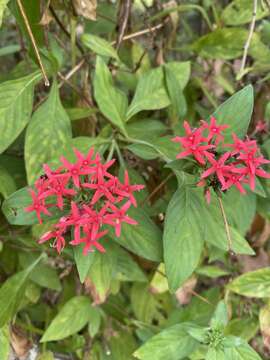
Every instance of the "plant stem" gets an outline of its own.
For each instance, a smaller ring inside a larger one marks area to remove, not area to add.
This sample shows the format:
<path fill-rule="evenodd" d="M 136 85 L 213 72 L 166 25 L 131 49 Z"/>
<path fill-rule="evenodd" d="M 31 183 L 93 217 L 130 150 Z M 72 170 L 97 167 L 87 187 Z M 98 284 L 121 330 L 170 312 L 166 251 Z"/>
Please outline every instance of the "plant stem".
<path fill-rule="evenodd" d="M 221 194 L 219 193 L 217 193 L 218 200 L 221 211 L 224 224 L 227 238 L 228 242 L 228 251 L 231 252 L 232 252 L 232 241 L 231 234 L 229 226 L 226 215 L 222 200 Z"/>
<path fill-rule="evenodd" d="M 47 76 L 45 69 L 41 60 L 41 59 L 38 48 L 36 44 L 35 39 L 30 26 L 28 19 L 23 6 L 21 0 L 17 0 L 17 3 L 22 16 L 24 22 L 31 41 L 33 47 L 43 76 L 45 86 L 50 86 L 50 83 Z"/>

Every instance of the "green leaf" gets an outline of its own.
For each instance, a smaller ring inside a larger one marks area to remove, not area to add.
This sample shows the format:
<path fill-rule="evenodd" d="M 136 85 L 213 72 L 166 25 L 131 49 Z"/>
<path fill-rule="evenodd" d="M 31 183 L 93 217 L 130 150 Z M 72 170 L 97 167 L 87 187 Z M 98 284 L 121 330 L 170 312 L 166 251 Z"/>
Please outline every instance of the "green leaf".
<path fill-rule="evenodd" d="M 91 34 L 83 34 L 81 37 L 82 43 L 87 47 L 100 56 L 111 57 L 117 60 L 119 60 L 118 54 L 117 53 L 113 46 L 106 40 L 98 36 Z"/>
<path fill-rule="evenodd" d="M 162 235 L 160 229 L 156 225 L 149 217 L 142 208 L 129 208 L 129 216 L 137 221 L 139 225 L 135 225 L 123 224 L 122 227 L 121 235 L 119 238 L 115 236 L 113 230 L 110 230 L 110 236 L 118 243 L 122 246 L 126 248 L 136 254 L 147 259 L 154 261 L 162 261 Z"/>
<path fill-rule="evenodd" d="M 53 353 L 51 351 L 47 351 L 39 355 L 38 356 L 37 360 L 53 360 L 55 359 Z"/>
<path fill-rule="evenodd" d="M 225 335 L 231 334 L 229 335 L 239 336 L 243 339 L 247 341 L 250 341 L 257 333 L 259 329 L 259 325 L 257 319 L 255 318 L 250 318 L 248 314 L 246 317 L 236 318 L 235 318 L 229 322 L 225 329 Z"/>
<path fill-rule="evenodd" d="M 202 214 L 201 209 L 202 204 L 199 201 L 195 191 L 186 187 L 181 187 L 174 195 L 169 204 L 166 214 L 163 240 L 164 248 L 164 256 L 166 272 L 171 291 L 176 291 L 189 277 L 198 266 L 203 248 L 204 240 L 201 234 L 202 232 L 200 223 L 206 219 L 201 219 Z"/>
<path fill-rule="evenodd" d="M 225 358 L 225 355 L 223 350 L 218 350 L 213 348 L 209 348 L 205 358 L 205 360 L 227 360 L 227 358 Z"/>
<path fill-rule="evenodd" d="M 88 273 L 88 277 L 90 278 L 92 286 L 94 290 L 95 296 L 95 303 L 103 303 L 106 299 L 111 289 L 113 278 L 115 274 L 116 268 L 117 255 L 115 251 L 115 247 L 113 243 L 109 243 L 107 244 L 101 244 L 105 247 L 106 251 L 105 253 L 101 253 L 97 251 L 96 252 Z"/>
<path fill-rule="evenodd" d="M 191 71 L 191 65 L 190 61 L 182 62 L 174 61 L 170 61 L 164 65 L 165 69 L 169 69 L 171 73 L 173 73 L 182 91 L 185 88 L 189 80 Z"/>
<path fill-rule="evenodd" d="M 34 182 L 38 176 L 42 171 L 42 165 L 52 159 L 58 151 L 64 150 L 65 146 L 71 138 L 71 127 L 70 120 L 63 107 L 60 100 L 57 82 L 54 80 L 48 99 L 37 109 L 32 118 L 26 132 L 25 145 L 25 158 L 28 181 L 30 184 Z"/>
<path fill-rule="evenodd" d="M 65 110 L 69 117 L 71 121 L 74 121 L 90 117 L 92 115 L 96 114 L 98 111 L 98 109 L 94 108 L 65 108 Z"/>
<path fill-rule="evenodd" d="M 270 296 L 270 268 L 263 268 L 258 270 L 250 272 L 245 273 L 238 277 L 228 284 L 228 289 L 238 294 L 249 297 L 262 298 Z"/>
<path fill-rule="evenodd" d="M 0 359 L 3 360 L 7 360 L 9 359 L 10 351 L 10 344 L 9 327 L 7 326 L 3 326 L 5 327 L 0 328 Z"/>
<path fill-rule="evenodd" d="M 218 107 L 212 115 L 216 118 L 219 124 L 227 124 L 231 127 L 225 130 L 225 141 L 231 141 L 231 134 L 234 133 L 239 137 L 243 137 L 246 135 L 249 124 L 253 110 L 254 99 L 253 88 L 250 84 L 239 91 Z M 239 108 L 242 111 L 238 111 Z"/>
<path fill-rule="evenodd" d="M 227 325 L 228 321 L 228 311 L 226 303 L 224 301 L 220 301 L 217 306 L 213 316 L 210 324 L 212 328 L 223 328 Z"/>
<path fill-rule="evenodd" d="M 3 15 L 9 1 L 10 0 L 0 0 L 0 28 L 2 25 Z"/>
<path fill-rule="evenodd" d="M 230 25 L 235 26 L 250 23 L 252 18 L 253 12 L 254 3 L 253 0 L 235 0 L 231 2 L 225 8 L 222 12 L 222 19 L 225 24 L 226 25 Z M 257 8 L 256 20 L 260 20 L 261 19 L 269 14 L 268 10 L 259 5 Z"/>
<path fill-rule="evenodd" d="M 14 80 L 11 80 L 0 84 L 0 131 L 1 135 L 0 146 L 0 153 L 7 149 L 11 143 L 15 140 L 22 131 L 28 122 L 29 122 L 32 110 L 34 85 L 40 80 L 41 76 L 40 72 L 36 72 L 25 77 Z"/>
<path fill-rule="evenodd" d="M 7 279 L 0 289 L 0 328 L 4 326 L 16 312 L 24 294 L 25 290 L 25 286 L 28 279 L 30 275 L 44 255 L 42 254 L 36 261 L 23 271 L 19 272 Z"/>
<path fill-rule="evenodd" d="M 109 120 L 125 134 L 126 134 L 125 122 L 126 118 L 126 114 L 128 102 L 126 95 L 121 91 L 113 86 L 112 76 L 108 68 L 104 62 L 101 57 L 97 57 L 96 63 L 96 67 L 94 81 L 94 95 L 100 110 L 107 119 Z"/>
<path fill-rule="evenodd" d="M 89 318 L 88 331 L 90 335 L 92 338 L 98 333 L 101 323 L 101 313 L 99 309 L 99 308 L 91 306 L 89 313 Z"/>
<path fill-rule="evenodd" d="M 46 264 L 47 263 L 41 262 L 36 266 L 35 271 L 30 274 L 29 278 L 34 282 L 40 286 L 43 287 L 57 291 L 60 291 L 62 287 L 56 270 Z M 19 254 L 20 265 L 21 264 L 24 269 L 37 259 L 37 256 L 31 253 L 30 253 L 23 252 Z"/>
<path fill-rule="evenodd" d="M 137 347 L 136 341 L 135 341 L 134 337 L 130 333 L 125 330 L 115 334 L 110 338 L 109 343 L 111 350 L 112 360 L 132 360 L 136 359 L 132 356 L 132 354 Z"/>
<path fill-rule="evenodd" d="M 193 339 L 187 332 L 190 326 L 191 325 L 183 323 L 168 328 L 162 331 L 158 334 L 154 336 L 139 348 L 134 354 L 137 358 L 144 360 L 178 360 L 186 358 L 190 354 L 196 349 L 198 342 Z"/>
<path fill-rule="evenodd" d="M 121 281 L 132 281 L 143 282 L 147 281 L 147 277 L 146 276 L 139 266 L 133 259 L 129 254 L 128 252 L 123 249 L 119 246 L 117 246 L 116 249 L 117 258 L 116 273 L 116 278 Z"/>
<path fill-rule="evenodd" d="M 89 253 L 88 255 L 84 255 L 83 252 L 83 245 L 78 245 L 80 246 L 75 246 L 73 250 L 74 254 L 74 257 L 79 276 L 81 283 L 84 283 L 90 268 L 94 260 L 95 254 L 96 253 Z"/>
<path fill-rule="evenodd" d="M 187 111 L 187 106 L 185 98 L 183 94 L 182 89 L 174 73 L 166 64 L 164 67 L 165 73 L 166 86 L 171 104 L 171 115 L 173 122 L 174 123 L 175 123 L 182 117 L 184 117 Z"/>
<path fill-rule="evenodd" d="M 7 170 L 2 167 L 0 167 L 0 194 L 2 194 L 4 198 L 6 198 L 11 194 L 16 191 L 16 186 L 15 182 L 13 178 L 8 172 Z"/>
<path fill-rule="evenodd" d="M 89 319 L 89 313 L 91 306 L 89 298 L 85 296 L 76 296 L 69 300 L 60 310 L 56 317 L 52 321 L 42 337 L 41 342 L 55 341 L 63 339 L 78 332 L 88 323 Z"/>
<path fill-rule="evenodd" d="M 202 276 L 210 277 L 211 278 L 215 278 L 228 275 L 230 274 L 230 272 L 226 270 L 224 270 L 217 266 L 213 265 L 209 266 L 203 266 L 199 267 L 196 271 L 196 273 Z"/>
<path fill-rule="evenodd" d="M 166 90 L 164 86 L 164 79 L 163 72 L 161 67 L 151 70 L 141 75 L 137 86 L 135 94 L 131 103 L 127 111 L 127 121 L 132 117 L 139 112 L 143 110 L 152 110 L 161 109 L 168 106 L 170 103 Z"/>
<path fill-rule="evenodd" d="M 218 58 L 224 60 L 229 60 L 237 58 L 242 56 L 244 44 L 246 43 L 249 34 L 247 29 L 241 28 L 231 28 L 219 28 L 205 35 L 195 42 L 193 46 L 194 50 L 198 52 L 202 57 L 215 59 Z M 270 51 L 267 46 L 262 43 L 260 39 L 258 34 L 253 33 L 252 40 L 247 53 L 255 59 L 257 59 L 261 62 L 265 63 L 269 62 L 270 55 Z"/>
<path fill-rule="evenodd" d="M 228 360 L 262 360 L 258 353 L 255 352 L 252 347 L 247 344 L 246 344 L 231 348 L 226 348 L 225 351 L 225 359 Z"/>

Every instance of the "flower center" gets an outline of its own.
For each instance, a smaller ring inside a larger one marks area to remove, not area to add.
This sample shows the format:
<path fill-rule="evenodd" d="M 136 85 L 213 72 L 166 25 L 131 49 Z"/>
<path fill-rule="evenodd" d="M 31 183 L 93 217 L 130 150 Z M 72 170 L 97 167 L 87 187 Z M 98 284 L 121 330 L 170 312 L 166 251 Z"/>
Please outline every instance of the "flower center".
<path fill-rule="evenodd" d="M 190 139 L 188 140 L 192 142 L 194 140 L 194 136 L 192 135 L 191 137 L 190 135 L 188 139 Z"/>
<path fill-rule="evenodd" d="M 84 160 L 83 162 L 83 166 L 88 166 L 89 164 L 88 160 Z"/>
<path fill-rule="evenodd" d="M 193 151 L 195 151 L 197 148 L 197 146 L 195 145 L 193 145 L 189 148 Z"/>
<path fill-rule="evenodd" d="M 215 126 L 213 129 L 212 127 L 212 131 L 216 133 L 218 130 Z"/>
<path fill-rule="evenodd" d="M 72 169 L 71 173 L 73 174 L 71 175 L 78 175 L 78 170 L 76 169 Z"/>

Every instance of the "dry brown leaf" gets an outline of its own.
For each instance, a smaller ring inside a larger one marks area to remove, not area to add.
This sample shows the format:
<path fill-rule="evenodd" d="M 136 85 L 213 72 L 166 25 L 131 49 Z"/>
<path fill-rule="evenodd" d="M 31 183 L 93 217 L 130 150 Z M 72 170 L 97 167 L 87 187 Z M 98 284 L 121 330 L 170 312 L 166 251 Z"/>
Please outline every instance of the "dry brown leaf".
<path fill-rule="evenodd" d="M 197 278 L 194 276 L 193 276 L 184 283 L 183 286 L 178 289 L 175 294 L 176 296 L 176 298 L 179 303 L 179 304 L 184 305 L 188 304 L 190 301 L 192 296 L 192 292 L 195 287 L 197 283 Z"/>
<path fill-rule="evenodd" d="M 261 268 L 269 266 L 270 263 L 268 254 L 262 249 L 259 249 L 258 253 L 256 257 L 252 257 L 247 255 L 241 255 L 237 256 L 241 266 L 241 272 L 243 273 L 257 270 Z"/>
<path fill-rule="evenodd" d="M 75 10 L 77 14 L 82 16 L 88 19 L 92 20 L 96 20 L 96 14 L 97 4 L 97 0 L 73 0 L 73 5 Z"/>
<path fill-rule="evenodd" d="M 26 359 L 30 349 L 31 349 L 32 345 L 30 341 L 22 330 L 22 329 L 17 326 L 12 326 L 10 339 L 13 350 L 19 360 L 24 360 Z"/>

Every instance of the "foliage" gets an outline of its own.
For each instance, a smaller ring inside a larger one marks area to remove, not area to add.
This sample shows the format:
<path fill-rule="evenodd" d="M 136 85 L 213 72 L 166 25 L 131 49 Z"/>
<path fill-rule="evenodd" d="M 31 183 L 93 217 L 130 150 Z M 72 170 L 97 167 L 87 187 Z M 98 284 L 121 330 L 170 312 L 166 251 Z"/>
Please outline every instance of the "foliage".
<path fill-rule="evenodd" d="M 270 37 L 269 0 L 257 2 L 252 0 L 212 1 L 99 0 L 35 0 L 0 0 L 1 45 L 0 50 L 0 192 L 0 360 L 7 360 L 13 356 L 22 359 L 35 352 L 39 360 L 65 359 L 92 360 L 153 360 L 256 360 L 269 358 L 270 342 L 269 197 L 270 120 L 269 83 Z"/>

